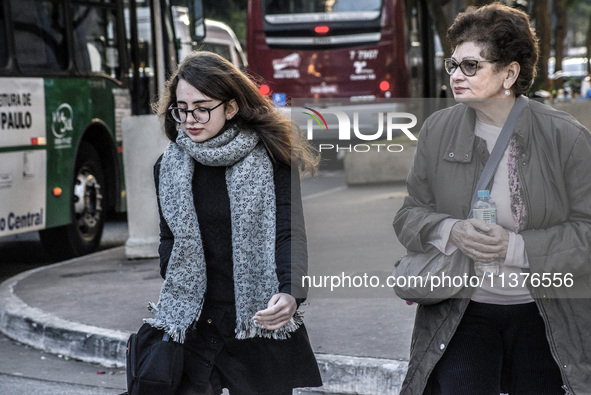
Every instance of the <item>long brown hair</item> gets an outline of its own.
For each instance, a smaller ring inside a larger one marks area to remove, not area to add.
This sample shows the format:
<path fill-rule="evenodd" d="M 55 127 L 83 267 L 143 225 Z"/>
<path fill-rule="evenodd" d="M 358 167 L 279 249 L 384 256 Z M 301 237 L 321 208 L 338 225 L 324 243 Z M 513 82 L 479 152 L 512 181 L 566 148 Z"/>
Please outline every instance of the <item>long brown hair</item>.
<path fill-rule="evenodd" d="M 175 141 L 178 133 L 178 125 L 171 116 L 168 109 L 172 104 L 176 104 L 176 90 L 179 80 L 185 80 L 202 93 L 210 98 L 225 101 L 235 100 L 238 105 L 239 109 L 236 115 L 225 124 L 227 128 L 234 127 L 245 130 L 251 130 L 257 133 L 273 161 L 289 165 L 296 164 L 302 174 L 315 174 L 319 161 L 319 155 L 296 125 L 278 111 L 269 98 L 262 96 L 253 82 L 235 66 L 224 58 L 214 53 L 205 51 L 193 51 L 182 62 L 167 82 L 165 90 L 159 99 L 154 105 L 154 111 L 164 122 L 164 130 L 166 135 L 171 141 Z"/>

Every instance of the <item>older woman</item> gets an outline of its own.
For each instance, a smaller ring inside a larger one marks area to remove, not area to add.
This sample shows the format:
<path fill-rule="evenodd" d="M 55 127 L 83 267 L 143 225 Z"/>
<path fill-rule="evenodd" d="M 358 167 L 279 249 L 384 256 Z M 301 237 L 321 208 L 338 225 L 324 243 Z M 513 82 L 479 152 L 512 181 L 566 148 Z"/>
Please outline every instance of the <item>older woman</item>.
<path fill-rule="evenodd" d="M 460 104 L 433 114 L 423 125 L 413 167 L 407 180 L 408 196 L 394 220 L 394 227 L 401 242 L 408 250 L 422 252 L 432 245 L 448 255 L 458 249 L 475 262 L 500 261 L 499 275 L 470 290 L 471 297 L 449 299 L 437 304 L 418 306 L 408 371 L 401 394 L 497 394 L 501 392 L 539 394 L 589 393 L 591 389 L 591 309 L 589 281 L 591 269 L 591 134 L 571 116 L 534 101 L 529 102 L 519 116 L 512 136 L 489 187 L 497 208 L 497 224 L 493 225 L 467 218 L 474 188 L 499 134 L 517 98 L 528 91 L 534 76 L 538 54 L 537 41 L 526 14 L 505 6 L 495 4 L 459 14 L 448 33 L 455 52 L 445 63 L 455 98 Z M 527 273 L 529 277 L 553 279 L 550 288 L 537 281 L 523 281 Z M 558 288 L 558 280 L 569 279 L 569 286 Z"/>

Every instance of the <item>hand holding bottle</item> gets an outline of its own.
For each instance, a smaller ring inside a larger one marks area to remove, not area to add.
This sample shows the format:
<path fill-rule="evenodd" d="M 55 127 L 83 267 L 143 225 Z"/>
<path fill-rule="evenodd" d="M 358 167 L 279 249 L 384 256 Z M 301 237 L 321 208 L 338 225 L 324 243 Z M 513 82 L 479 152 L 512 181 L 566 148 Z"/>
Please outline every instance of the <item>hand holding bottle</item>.
<path fill-rule="evenodd" d="M 461 220 L 455 223 L 451 231 L 450 238 L 450 242 L 463 252 L 467 256 L 476 261 L 483 262 L 490 262 L 498 258 L 503 260 L 506 256 L 509 238 L 508 232 L 501 226 L 494 224 L 488 224 L 482 221 L 473 218 L 466 220 Z"/>

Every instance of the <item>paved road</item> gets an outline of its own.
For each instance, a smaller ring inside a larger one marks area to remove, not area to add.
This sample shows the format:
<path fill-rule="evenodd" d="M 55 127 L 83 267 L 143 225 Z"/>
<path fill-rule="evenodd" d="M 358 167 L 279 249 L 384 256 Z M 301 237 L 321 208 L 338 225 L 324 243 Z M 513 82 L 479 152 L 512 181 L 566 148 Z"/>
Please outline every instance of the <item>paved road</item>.
<path fill-rule="evenodd" d="M 113 395 L 123 392 L 125 388 L 125 374 L 123 369 L 109 368 L 67 359 L 24 346 L 0 335 L 0 394 L 14 395 L 29 394 L 84 395 L 88 394 Z M 0 281 L 24 271 L 51 263 L 41 249 L 38 237 L 35 233 L 31 233 L 0 240 Z M 328 295 L 319 294 L 307 313 L 310 322 L 314 321 L 314 333 L 318 336 L 323 336 L 322 342 L 327 345 L 321 352 L 331 352 L 331 349 L 347 348 L 347 344 L 341 341 L 331 342 L 331 333 L 321 334 L 328 323 L 340 321 L 346 324 L 348 317 L 340 317 L 314 316 L 315 306 L 339 305 L 346 302 L 350 309 L 361 310 L 374 317 L 384 313 L 378 298 L 369 303 L 374 307 L 368 307 L 366 300 L 346 301 L 346 295 L 335 299 Z M 321 199 L 327 196 L 327 203 L 345 188 L 342 171 L 324 171 L 313 179 L 305 180 L 302 186 L 303 199 Z M 127 223 L 121 220 L 107 223 L 101 249 L 111 248 L 123 244 L 127 238 Z M 353 346 L 360 341 L 371 342 L 367 335 L 352 333 L 349 345 Z M 312 227 L 309 231 L 313 233 L 322 229 Z M 386 195 L 379 200 L 388 199 Z"/>
<path fill-rule="evenodd" d="M 111 369 L 96 365 L 67 359 L 46 353 L 15 342 L 0 334 L 0 395 L 113 395 L 122 393 L 125 388 L 125 372 L 121 369 Z M 31 232 L 0 239 L 0 282 L 19 273 L 52 263 L 42 249 L 37 232 Z M 124 244 L 128 236 L 126 220 L 122 219 L 107 222 L 100 249 L 107 249 Z"/>
<path fill-rule="evenodd" d="M 123 369 L 111 369 L 92 364 L 67 359 L 53 355 L 16 343 L 0 334 L 0 394 L 9 395 L 52 395 L 84 395 L 88 394 L 99 395 L 112 395 L 121 393 L 125 387 L 125 378 Z"/>

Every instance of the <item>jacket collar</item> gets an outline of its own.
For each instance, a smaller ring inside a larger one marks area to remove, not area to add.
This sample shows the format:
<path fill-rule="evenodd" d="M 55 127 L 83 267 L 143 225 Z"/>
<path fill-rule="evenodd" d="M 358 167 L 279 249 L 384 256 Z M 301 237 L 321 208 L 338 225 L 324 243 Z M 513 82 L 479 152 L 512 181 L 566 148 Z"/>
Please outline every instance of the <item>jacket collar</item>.
<path fill-rule="evenodd" d="M 472 161 L 473 156 L 477 154 L 486 161 L 489 156 L 485 141 L 474 134 L 476 118 L 476 112 L 471 108 L 461 103 L 454 106 L 449 125 L 455 125 L 455 128 L 451 134 L 447 147 L 444 153 L 444 160 L 454 162 L 468 163 Z M 517 134 L 526 146 L 530 135 L 531 123 L 531 118 L 530 103 L 521 113 L 516 123 L 514 133 Z M 475 139 L 477 143 L 475 148 Z"/>
<path fill-rule="evenodd" d="M 448 125 L 455 125 L 455 128 L 451 134 L 450 139 L 444 154 L 444 160 L 452 162 L 459 162 L 468 163 L 472 161 L 474 146 L 474 141 L 476 137 L 474 133 L 475 122 L 476 118 L 475 111 L 464 104 L 460 103 L 453 107 L 452 116 Z"/>
<path fill-rule="evenodd" d="M 529 101 L 527 106 L 522 112 L 516 123 L 514 134 L 521 140 L 525 147 L 527 147 L 529 139 L 533 130 L 533 121 L 531 101 Z"/>

